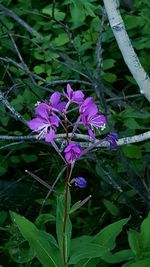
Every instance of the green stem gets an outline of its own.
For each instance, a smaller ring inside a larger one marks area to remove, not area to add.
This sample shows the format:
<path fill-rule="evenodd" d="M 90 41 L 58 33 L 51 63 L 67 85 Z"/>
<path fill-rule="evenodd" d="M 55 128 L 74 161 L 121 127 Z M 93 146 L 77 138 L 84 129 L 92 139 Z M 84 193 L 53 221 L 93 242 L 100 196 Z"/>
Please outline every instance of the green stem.
<path fill-rule="evenodd" d="M 69 165 L 67 165 L 66 181 L 66 186 L 64 198 L 64 215 L 63 230 L 63 234 L 62 249 L 63 255 L 64 267 L 67 267 L 68 266 L 67 261 L 67 254 L 65 241 L 66 237 L 66 226 L 68 211 L 68 197 L 69 183 L 69 179 L 70 175 L 69 170 Z"/>

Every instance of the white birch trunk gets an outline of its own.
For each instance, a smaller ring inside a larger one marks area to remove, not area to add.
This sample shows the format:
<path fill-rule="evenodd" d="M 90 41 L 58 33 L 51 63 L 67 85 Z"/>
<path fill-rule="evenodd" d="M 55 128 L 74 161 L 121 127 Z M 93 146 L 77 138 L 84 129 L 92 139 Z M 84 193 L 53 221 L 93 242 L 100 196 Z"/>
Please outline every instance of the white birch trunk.
<path fill-rule="evenodd" d="M 118 45 L 123 57 L 125 62 L 133 76 L 138 85 L 140 89 L 140 93 L 144 95 L 148 100 L 150 103 L 150 78 L 143 68 L 133 48 L 130 40 L 126 31 L 124 23 L 120 14 L 119 9 L 117 5 L 117 0 L 103 0 L 104 4 L 108 17 L 111 28 L 116 39 Z"/>

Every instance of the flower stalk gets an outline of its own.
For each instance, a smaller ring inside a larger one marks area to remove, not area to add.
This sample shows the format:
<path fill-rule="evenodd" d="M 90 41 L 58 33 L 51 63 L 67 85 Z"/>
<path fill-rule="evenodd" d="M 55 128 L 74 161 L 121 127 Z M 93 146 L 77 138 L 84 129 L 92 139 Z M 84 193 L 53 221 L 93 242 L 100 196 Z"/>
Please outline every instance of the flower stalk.
<path fill-rule="evenodd" d="M 63 257 L 64 267 L 67 267 L 68 263 L 67 265 L 67 252 L 65 238 L 66 240 L 66 227 L 68 212 L 68 199 L 69 183 L 70 172 L 70 168 L 69 164 L 67 164 L 66 177 L 65 193 L 64 194 L 64 214 L 63 229 L 63 234 L 62 239 L 63 237 L 62 245 L 62 249 Z"/>

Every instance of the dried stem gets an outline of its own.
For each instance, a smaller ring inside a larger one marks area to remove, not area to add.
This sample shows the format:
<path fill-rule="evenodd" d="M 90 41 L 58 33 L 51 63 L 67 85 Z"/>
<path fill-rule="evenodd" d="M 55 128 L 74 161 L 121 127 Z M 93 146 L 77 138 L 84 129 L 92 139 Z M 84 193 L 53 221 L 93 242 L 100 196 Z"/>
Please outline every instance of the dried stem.
<path fill-rule="evenodd" d="M 82 147 L 88 148 L 89 146 L 94 145 L 95 148 L 95 143 L 97 144 L 96 147 L 97 148 L 105 148 L 109 147 L 109 142 L 104 140 L 104 141 L 101 142 L 101 140 L 97 139 L 93 142 L 90 136 L 82 134 L 74 134 L 73 138 L 73 142 L 81 146 Z M 137 143 L 150 139 L 150 131 L 148 131 L 141 134 L 128 137 L 120 138 L 117 143 L 118 146 L 126 145 L 128 144 Z M 37 140 L 37 135 L 33 135 L 31 136 L 0 136 L 0 140 L 21 141 L 30 141 L 35 140 L 38 142 L 42 141 L 45 139 Z M 59 144 L 60 143 L 61 145 L 63 140 L 65 144 L 66 136 L 66 134 L 65 133 L 61 134 L 56 134 L 55 137 L 55 142 Z M 72 133 L 68 133 L 68 137 L 70 138 L 72 137 Z M 102 143 L 97 143 L 100 142 Z"/>

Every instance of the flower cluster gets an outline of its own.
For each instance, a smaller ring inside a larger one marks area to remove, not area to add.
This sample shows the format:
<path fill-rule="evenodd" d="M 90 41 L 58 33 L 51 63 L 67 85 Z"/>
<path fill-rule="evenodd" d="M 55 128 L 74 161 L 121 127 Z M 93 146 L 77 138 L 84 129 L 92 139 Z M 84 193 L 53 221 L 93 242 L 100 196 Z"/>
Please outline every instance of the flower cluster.
<path fill-rule="evenodd" d="M 28 122 L 28 125 L 30 129 L 34 131 L 39 133 L 37 137 L 38 139 L 45 138 L 46 143 L 47 142 L 51 142 L 54 139 L 57 128 L 59 126 L 60 122 L 59 114 L 62 112 L 66 105 L 66 102 L 61 102 L 60 100 L 61 94 L 58 92 L 54 92 L 50 98 L 49 102 L 38 103 L 36 107 L 35 112 L 36 118 L 35 118 Z"/>
<path fill-rule="evenodd" d="M 104 129 L 106 124 L 106 119 L 104 115 L 100 114 L 96 105 L 92 97 L 85 98 L 84 93 L 80 90 L 74 91 L 68 83 L 66 91 L 62 95 L 58 92 L 53 93 L 50 98 L 49 102 L 47 101 L 37 104 L 35 111 L 36 118 L 32 119 L 28 124 L 30 129 L 38 133 L 37 139 L 45 138 L 45 142 L 51 142 L 54 138 L 58 127 L 61 123 L 61 121 L 64 117 L 64 113 L 65 115 L 71 103 L 77 104 L 79 112 L 78 124 L 82 124 L 88 131 L 89 134 L 92 139 L 95 139 L 95 129 Z M 65 98 L 65 102 L 61 100 L 61 97 Z"/>
<path fill-rule="evenodd" d="M 78 117 L 75 123 L 73 123 L 72 137 L 80 124 L 86 129 L 90 137 L 95 141 L 95 137 L 97 129 L 104 130 L 106 123 L 106 117 L 100 113 L 97 106 L 94 102 L 93 97 L 87 97 L 86 99 L 84 94 L 81 90 L 73 91 L 70 84 L 68 84 L 65 92 L 63 93 L 56 92 L 51 95 L 49 101 L 39 102 L 36 104 L 35 113 L 35 118 L 29 121 L 28 125 L 31 130 L 38 133 L 37 138 L 40 139 L 44 138 L 46 142 L 52 142 L 59 126 L 63 126 L 67 134 L 68 130 L 66 126 L 69 120 L 67 116 L 69 107 L 73 102 L 77 107 L 78 113 Z M 81 157 L 83 149 L 77 145 L 72 142 L 71 138 L 67 139 L 68 144 L 64 151 L 65 155 L 65 159 L 68 164 L 72 164 Z M 114 133 L 108 135 L 106 139 L 110 143 L 110 148 L 116 148 L 118 138 L 117 135 Z M 80 177 L 75 180 L 75 185 L 82 188 L 86 186 L 86 183 L 82 177 Z"/>

